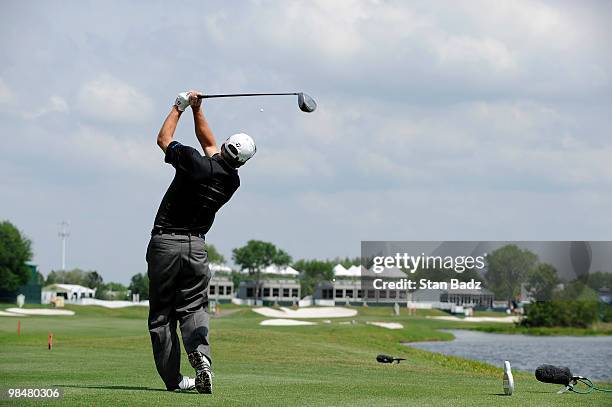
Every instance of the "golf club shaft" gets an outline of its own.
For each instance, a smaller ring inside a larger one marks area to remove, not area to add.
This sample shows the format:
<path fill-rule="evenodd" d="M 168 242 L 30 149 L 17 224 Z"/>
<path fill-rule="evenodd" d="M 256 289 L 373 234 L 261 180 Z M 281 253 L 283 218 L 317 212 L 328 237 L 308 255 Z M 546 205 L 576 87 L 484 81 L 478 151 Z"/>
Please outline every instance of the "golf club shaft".
<path fill-rule="evenodd" d="M 224 94 L 202 95 L 198 95 L 198 98 L 202 99 L 207 98 L 217 98 L 232 97 L 255 96 L 261 96 L 284 95 L 298 95 L 297 91 L 291 93 L 255 93 L 233 94 Z"/>

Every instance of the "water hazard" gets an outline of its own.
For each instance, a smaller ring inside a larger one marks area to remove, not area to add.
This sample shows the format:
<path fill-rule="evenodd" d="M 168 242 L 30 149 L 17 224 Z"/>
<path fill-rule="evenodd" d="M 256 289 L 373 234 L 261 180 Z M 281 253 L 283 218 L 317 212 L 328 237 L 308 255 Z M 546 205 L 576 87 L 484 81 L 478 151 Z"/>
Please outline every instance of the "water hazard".
<path fill-rule="evenodd" d="M 454 335 L 456 339 L 452 341 L 407 343 L 405 345 L 429 351 L 483 361 L 502 368 L 504 360 L 509 360 L 514 369 L 532 372 L 541 364 L 549 364 L 569 367 L 573 375 L 582 375 L 595 380 L 612 381 L 612 336 L 588 337 L 553 336 L 538 336 L 484 333 L 475 331 L 463 330 L 446 330 Z"/>

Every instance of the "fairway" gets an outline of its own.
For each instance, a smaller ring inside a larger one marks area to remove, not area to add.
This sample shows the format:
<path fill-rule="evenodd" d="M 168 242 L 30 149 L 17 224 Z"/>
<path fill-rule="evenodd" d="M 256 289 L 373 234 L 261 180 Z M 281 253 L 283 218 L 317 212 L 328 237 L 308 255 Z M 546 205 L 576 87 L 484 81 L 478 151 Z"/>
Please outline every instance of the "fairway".
<path fill-rule="evenodd" d="M 450 338 L 449 334 L 437 332 L 435 328 L 460 326 L 451 322 L 427 320 L 421 316 L 392 317 L 390 308 L 358 308 L 358 317 L 337 319 L 312 326 L 262 327 L 258 323 L 266 318 L 242 307 L 224 306 L 224 316 L 212 319 L 211 332 L 215 378 L 213 395 L 166 392 L 155 370 L 146 324 L 147 308 L 140 307 L 112 310 L 89 306 L 67 306 L 77 314 L 72 317 L 21 317 L 22 336 L 17 337 L 17 318 L 0 316 L 0 367 L 1 387 L 61 387 L 65 391 L 60 405 L 123 406 L 144 405 L 278 406 L 299 405 L 328 406 L 395 406 L 418 405 L 454 406 L 507 406 L 611 405 L 611 394 L 554 394 L 560 386 L 539 383 L 529 374 L 515 373 L 516 389 L 512 397 L 502 396 L 502 370 L 482 363 L 434 354 L 400 345 L 401 341 Z M 407 358 L 400 365 L 383 365 L 376 363 L 375 358 L 379 352 Z M 368 321 L 402 322 L 404 329 L 392 330 L 364 324 Z M 56 401 L 0 401 L 4 405 L 59 405 Z M 54 336 L 53 351 L 47 350 L 47 334 L 50 330 Z M 192 375 L 191 369 L 183 354 L 183 374 Z M 356 324 L 339 324 L 354 319 Z"/>

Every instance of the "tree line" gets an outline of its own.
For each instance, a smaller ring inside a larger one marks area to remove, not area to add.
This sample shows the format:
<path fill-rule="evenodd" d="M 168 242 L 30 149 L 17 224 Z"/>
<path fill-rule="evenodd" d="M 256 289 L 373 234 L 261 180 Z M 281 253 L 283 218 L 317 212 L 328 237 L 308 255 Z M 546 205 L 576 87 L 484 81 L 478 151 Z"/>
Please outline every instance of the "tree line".
<path fill-rule="evenodd" d="M 557 309 L 565 309 L 576 300 L 598 302 L 598 289 L 612 287 L 612 273 L 600 271 L 568 281 L 562 281 L 553 265 L 539 262 L 537 255 L 516 245 L 510 244 L 496 250 L 487 256 L 487 266 L 483 276 L 476 269 L 468 269 L 462 273 L 444 274 L 439 270 L 420 270 L 408 276 L 414 279 L 425 278 L 440 282 L 445 277 L 468 281 L 472 278 L 483 281 L 485 287 L 493 292 L 496 299 L 511 303 L 517 299 L 522 290 L 526 290 L 536 305 L 531 306 L 532 320 L 541 324 L 567 323 L 570 319 L 565 311 L 563 322 L 555 321 L 548 309 L 538 304 L 544 301 L 555 302 Z M 360 264 L 360 258 L 302 259 L 296 261 L 284 250 L 271 243 L 258 240 L 250 240 L 243 246 L 232 250 L 232 259 L 241 272 L 234 271 L 229 274 L 236 288 L 242 280 L 254 280 L 257 298 L 261 295 L 261 282 L 266 268 L 273 265 L 281 267 L 290 265 L 301 272 L 299 278 L 303 296 L 311 295 L 319 281 L 331 281 L 334 277 L 333 268 L 337 263 L 347 267 Z M 0 290 L 15 290 L 28 282 L 31 272 L 26 263 L 32 259 L 31 241 L 9 222 L 0 222 Z M 38 278 L 41 285 L 61 283 L 82 285 L 96 290 L 96 299 L 128 299 L 129 294 L 139 294 L 141 299 L 148 299 L 149 280 L 146 273 L 137 273 L 131 277 L 129 285 L 113 282 L 105 282 L 98 271 L 75 269 L 63 271 L 51 271 L 45 279 L 39 274 Z M 206 244 L 209 262 L 215 264 L 224 264 L 227 259 L 211 244 Z M 597 314 L 593 311 L 589 314 L 583 306 L 580 319 L 585 320 L 584 315 Z M 612 313 L 607 307 L 603 312 L 612 319 Z"/>
<path fill-rule="evenodd" d="M 237 287 L 243 279 L 255 279 L 258 288 L 265 269 L 273 265 L 281 267 L 290 265 L 301 272 L 302 294 L 307 295 L 312 293 L 317 282 L 325 279 L 329 280 L 333 278 L 333 268 L 337 263 L 347 267 L 359 264 L 359 258 L 337 258 L 329 260 L 294 260 L 287 252 L 271 243 L 258 240 L 250 240 L 243 246 L 232 250 L 232 259 L 242 273 L 234 271 L 229 274 Z M 39 272 L 38 281 L 43 287 L 53 284 L 76 284 L 96 290 L 95 298 L 121 300 L 128 299 L 129 294 L 139 294 L 141 300 L 148 299 L 149 280 L 146 273 L 135 273 L 127 286 L 116 282 L 105 282 L 102 276 L 95 270 L 86 270 L 75 268 L 70 270 L 52 270 L 45 279 Z M 31 241 L 26 237 L 10 222 L 6 221 L 0 223 L 0 289 L 14 291 L 29 281 L 31 271 L 26 265 L 32 258 Z M 214 245 L 206 243 L 209 262 L 213 264 L 225 264 L 226 260 Z"/>

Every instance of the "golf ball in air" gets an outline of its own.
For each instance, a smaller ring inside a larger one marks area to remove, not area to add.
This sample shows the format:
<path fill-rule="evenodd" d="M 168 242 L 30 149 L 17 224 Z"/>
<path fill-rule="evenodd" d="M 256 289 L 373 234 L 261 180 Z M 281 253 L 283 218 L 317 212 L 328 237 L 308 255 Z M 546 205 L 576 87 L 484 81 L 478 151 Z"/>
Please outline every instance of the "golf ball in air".
<path fill-rule="evenodd" d="M 262 108 L 260 108 L 260 112 L 264 112 L 264 109 Z"/>

